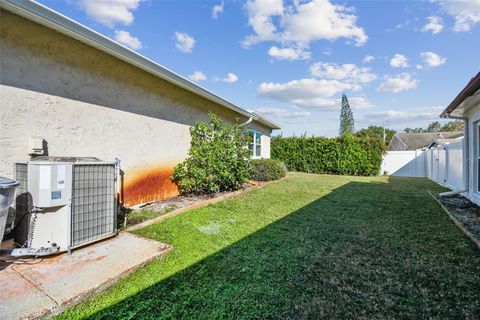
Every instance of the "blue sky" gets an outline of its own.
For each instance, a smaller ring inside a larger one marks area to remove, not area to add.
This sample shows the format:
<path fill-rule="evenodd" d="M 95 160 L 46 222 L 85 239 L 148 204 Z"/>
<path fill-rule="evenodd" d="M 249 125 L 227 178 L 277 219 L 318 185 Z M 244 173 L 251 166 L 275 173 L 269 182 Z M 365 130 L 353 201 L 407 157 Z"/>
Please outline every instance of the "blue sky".
<path fill-rule="evenodd" d="M 425 126 L 438 118 L 439 113 L 480 69 L 480 0 L 462 1 L 335 1 L 323 0 L 286 2 L 279 0 L 239 1 L 82 0 L 40 0 L 43 4 L 133 49 L 151 59 L 246 109 L 255 109 L 281 124 L 283 135 L 301 134 L 335 136 L 338 131 L 341 93 L 346 92 L 353 110 L 356 129 L 385 123 L 387 127 L 400 131 L 407 127 Z"/>

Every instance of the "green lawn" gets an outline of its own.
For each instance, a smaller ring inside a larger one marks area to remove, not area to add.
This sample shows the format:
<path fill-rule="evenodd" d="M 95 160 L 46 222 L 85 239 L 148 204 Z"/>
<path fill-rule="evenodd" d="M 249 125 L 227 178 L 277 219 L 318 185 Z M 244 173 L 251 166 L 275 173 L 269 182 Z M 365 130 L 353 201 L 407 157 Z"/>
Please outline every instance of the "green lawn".
<path fill-rule="evenodd" d="M 449 219 L 428 194 L 427 190 L 440 191 L 440 187 L 423 178 L 351 177 L 290 173 L 284 180 L 224 202 L 193 210 L 140 230 L 138 234 L 173 245 L 173 251 L 121 280 L 111 288 L 82 304 L 59 315 L 60 319 L 96 318 L 101 319 L 177 319 L 324 318 L 329 319 L 439 318 L 478 319 L 480 315 L 480 252 Z"/>

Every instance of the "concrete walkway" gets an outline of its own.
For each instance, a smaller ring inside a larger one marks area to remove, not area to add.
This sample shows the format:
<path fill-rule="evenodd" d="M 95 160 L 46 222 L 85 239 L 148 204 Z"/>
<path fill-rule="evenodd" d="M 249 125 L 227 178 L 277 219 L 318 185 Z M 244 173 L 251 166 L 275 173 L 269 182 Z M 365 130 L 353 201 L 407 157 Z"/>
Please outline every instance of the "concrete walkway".
<path fill-rule="evenodd" d="M 30 319 L 58 312 L 68 305 L 73 305 L 93 293 L 106 288 L 120 278 L 160 255 L 169 251 L 171 247 L 167 245 L 129 233 L 122 232 L 117 237 L 89 246 L 75 250 L 71 255 L 63 254 L 48 258 L 40 259 L 22 259 L 0 262 L 0 319 Z M 1 256 L 2 261 L 8 257 Z"/>

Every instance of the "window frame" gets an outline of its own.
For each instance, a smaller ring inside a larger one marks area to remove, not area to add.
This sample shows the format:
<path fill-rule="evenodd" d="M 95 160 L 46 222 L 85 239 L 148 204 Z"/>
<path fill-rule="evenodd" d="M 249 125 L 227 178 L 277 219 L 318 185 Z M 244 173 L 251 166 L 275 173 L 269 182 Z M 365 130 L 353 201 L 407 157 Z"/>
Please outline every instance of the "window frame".
<path fill-rule="evenodd" d="M 475 122 L 475 130 L 474 145 L 475 149 L 476 175 L 476 186 L 475 191 L 476 193 L 480 193 L 480 121 Z"/>
<path fill-rule="evenodd" d="M 252 159 L 260 159 L 262 156 L 262 132 L 249 128 L 248 133 L 252 138 L 252 142 L 248 142 L 248 147 L 251 152 L 251 155 Z M 257 147 L 259 147 L 259 151 L 257 155 Z M 257 137 L 259 142 L 257 144 Z M 253 134 L 253 135 L 250 134 L 254 133 Z M 252 148 L 249 147 L 253 146 L 252 147 Z"/>

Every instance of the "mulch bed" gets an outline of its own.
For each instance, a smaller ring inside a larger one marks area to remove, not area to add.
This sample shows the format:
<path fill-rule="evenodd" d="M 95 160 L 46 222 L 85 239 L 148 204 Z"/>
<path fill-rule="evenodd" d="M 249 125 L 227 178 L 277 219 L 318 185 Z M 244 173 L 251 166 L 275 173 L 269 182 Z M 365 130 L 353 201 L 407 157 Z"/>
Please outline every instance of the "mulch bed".
<path fill-rule="evenodd" d="M 446 197 L 439 197 L 436 194 L 436 199 L 443 205 L 444 209 L 446 209 L 452 218 L 454 218 L 460 225 L 465 233 L 476 242 L 477 246 L 480 246 L 480 207 L 466 198 L 458 195 L 454 196 Z"/>

